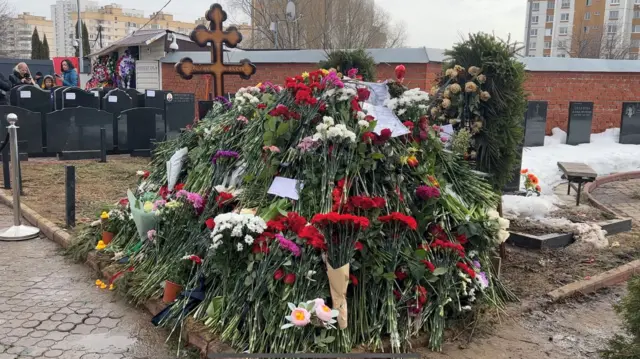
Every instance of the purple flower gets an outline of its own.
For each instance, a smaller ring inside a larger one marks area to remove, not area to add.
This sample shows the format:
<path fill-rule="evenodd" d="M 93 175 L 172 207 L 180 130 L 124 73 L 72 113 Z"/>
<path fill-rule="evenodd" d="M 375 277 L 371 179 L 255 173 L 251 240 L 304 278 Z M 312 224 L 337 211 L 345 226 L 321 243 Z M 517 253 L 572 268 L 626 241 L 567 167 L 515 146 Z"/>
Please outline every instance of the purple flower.
<path fill-rule="evenodd" d="M 335 72 L 331 72 L 321 80 L 323 85 L 331 84 L 339 88 L 344 88 L 344 83 L 340 80 Z"/>
<path fill-rule="evenodd" d="M 480 272 L 477 276 L 477 278 L 483 290 L 489 286 L 489 282 L 486 276 L 486 273 L 484 272 Z"/>
<path fill-rule="evenodd" d="M 221 96 L 217 96 L 215 99 L 215 101 L 219 102 L 226 106 L 229 109 L 231 109 L 232 105 L 230 101 L 225 97 Z"/>
<path fill-rule="evenodd" d="M 295 257 L 299 257 L 301 254 L 300 248 L 292 241 L 289 240 L 280 234 L 276 234 L 275 237 L 278 239 L 280 246 L 282 249 L 290 251 Z"/>
<path fill-rule="evenodd" d="M 439 198 L 440 196 L 440 192 L 438 188 L 424 185 L 420 186 L 416 189 L 416 196 L 423 200 L 427 200 L 433 198 Z"/>
<path fill-rule="evenodd" d="M 236 159 L 239 158 L 239 154 L 237 152 L 233 151 L 228 151 L 218 150 L 212 159 L 212 163 L 215 164 L 219 158 L 232 158 Z"/>
<path fill-rule="evenodd" d="M 481 268 L 481 265 L 479 261 L 475 260 L 474 259 L 473 264 L 476 268 Z"/>

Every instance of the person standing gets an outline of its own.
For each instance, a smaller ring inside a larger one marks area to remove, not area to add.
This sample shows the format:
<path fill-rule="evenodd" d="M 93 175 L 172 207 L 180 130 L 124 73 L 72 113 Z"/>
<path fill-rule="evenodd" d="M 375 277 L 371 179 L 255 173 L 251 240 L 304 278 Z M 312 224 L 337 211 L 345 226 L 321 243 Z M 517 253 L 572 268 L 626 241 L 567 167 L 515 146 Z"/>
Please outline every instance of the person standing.
<path fill-rule="evenodd" d="M 0 72 L 0 105 L 7 105 L 9 104 L 8 99 L 8 93 L 11 89 L 11 84 Z"/>
<path fill-rule="evenodd" d="M 46 75 L 43 79 L 42 83 L 41 88 L 47 90 L 51 90 L 55 85 L 55 81 L 54 77 L 50 75 Z"/>
<path fill-rule="evenodd" d="M 34 80 L 35 80 L 37 86 L 41 87 L 43 82 L 43 76 L 42 72 L 38 71 L 39 72 L 36 72 Z"/>
<path fill-rule="evenodd" d="M 9 78 L 12 88 L 17 86 L 30 84 L 31 85 L 35 85 L 35 83 L 31 76 L 29 69 L 26 63 L 22 62 L 17 64 L 13 71 L 13 74 L 9 76 Z"/>
<path fill-rule="evenodd" d="M 56 74 L 56 77 L 62 78 L 63 86 L 79 87 L 78 82 L 78 75 L 76 70 L 70 60 L 66 59 L 61 62 L 61 68 L 62 76 Z"/>

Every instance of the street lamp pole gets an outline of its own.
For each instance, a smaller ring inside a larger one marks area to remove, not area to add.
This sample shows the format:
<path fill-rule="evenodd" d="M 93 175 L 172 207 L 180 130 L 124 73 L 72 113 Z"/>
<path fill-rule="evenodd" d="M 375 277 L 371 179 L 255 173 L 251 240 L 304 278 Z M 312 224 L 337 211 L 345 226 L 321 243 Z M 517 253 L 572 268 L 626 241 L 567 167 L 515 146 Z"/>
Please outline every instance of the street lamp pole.
<path fill-rule="evenodd" d="M 83 36 L 82 32 L 81 11 L 80 4 L 80 0 L 77 0 L 77 14 L 78 20 L 77 24 L 78 42 L 79 55 L 79 59 L 78 66 L 79 64 L 78 74 L 82 73 L 83 65 L 83 41 L 82 36 Z"/>

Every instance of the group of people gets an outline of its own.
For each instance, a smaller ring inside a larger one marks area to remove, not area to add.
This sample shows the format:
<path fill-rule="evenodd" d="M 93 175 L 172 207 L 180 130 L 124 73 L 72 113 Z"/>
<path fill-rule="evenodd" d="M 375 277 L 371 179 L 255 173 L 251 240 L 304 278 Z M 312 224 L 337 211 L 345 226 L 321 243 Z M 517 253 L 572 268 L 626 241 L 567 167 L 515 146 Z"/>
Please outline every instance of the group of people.
<path fill-rule="evenodd" d="M 52 89 L 56 84 L 55 78 L 61 79 L 63 86 L 78 87 L 78 73 L 70 60 L 66 59 L 61 62 L 61 71 L 62 75 L 56 74 L 54 76 L 50 75 L 43 76 L 41 72 L 37 72 L 34 77 L 32 76 L 27 64 L 23 62 L 19 63 L 14 67 L 13 71 L 8 80 L 0 73 L 0 105 L 7 104 L 8 92 L 14 87 L 22 85 L 30 85 L 37 86 L 43 89 L 48 90 Z"/>

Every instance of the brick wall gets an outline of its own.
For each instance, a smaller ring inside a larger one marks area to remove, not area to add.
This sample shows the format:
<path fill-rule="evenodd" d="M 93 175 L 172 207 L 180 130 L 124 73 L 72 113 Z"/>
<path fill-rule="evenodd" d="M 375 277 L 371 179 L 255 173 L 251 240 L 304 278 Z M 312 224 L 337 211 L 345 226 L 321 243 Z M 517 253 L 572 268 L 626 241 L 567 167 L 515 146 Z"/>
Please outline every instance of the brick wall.
<path fill-rule="evenodd" d="M 558 127 L 566 131 L 568 123 L 568 107 L 570 101 L 586 101 L 594 103 L 594 114 L 592 132 L 597 133 L 613 127 L 620 127 L 622 101 L 638 101 L 640 97 L 640 73 L 592 73 L 570 72 L 528 72 L 525 87 L 530 100 L 548 101 L 547 131 L 549 135 L 552 128 Z M 250 80 L 243 80 L 236 76 L 225 76 L 225 88 L 230 92 L 234 92 L 239 88 L 267 81 L 282 84 L 285 78 L 316 68 L 315 64 L 286 63 L 282 64 L 256 64 L 258 71 Z M 172 64 L 162 64 L 163 89 L 183 93 L 195 93 L 197 99 L 206 99 L 206 82 L 203 76 L 196 76 L 190 81 L 184 80 L 177 75 Z M 437 63 L 427 64 L 405 64 L 407 71 L 406 85 L 429 90 L 441 70 L 441 65 Z M 395 77 L 394 70 L 398 63 L 384 63 L 377 66 L 378 81 Z"/>

